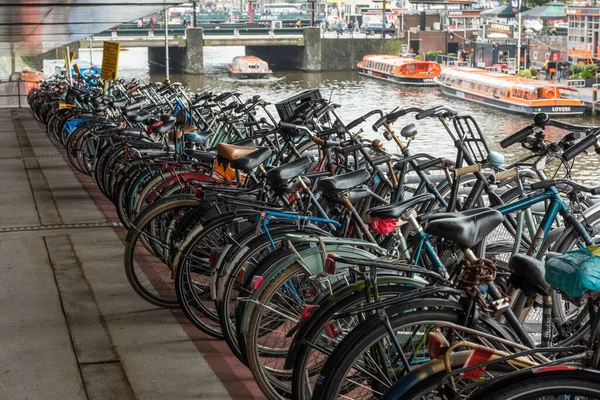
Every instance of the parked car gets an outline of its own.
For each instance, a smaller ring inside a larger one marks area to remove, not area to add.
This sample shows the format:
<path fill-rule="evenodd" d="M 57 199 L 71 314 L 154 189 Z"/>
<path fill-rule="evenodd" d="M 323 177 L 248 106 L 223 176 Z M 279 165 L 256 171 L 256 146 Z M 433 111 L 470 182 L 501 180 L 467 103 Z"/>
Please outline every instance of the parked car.
<path fill-rule="evenodd" d="M 382 32 L 382 23 L 377 21 L 368 21 L 360 27 L 360 29 L 361 33 L 365 33 L 368 35 L 374 35 Z M 390 29 L 390 25 L 386 23 L 386 33 L 393 33 Z"/>

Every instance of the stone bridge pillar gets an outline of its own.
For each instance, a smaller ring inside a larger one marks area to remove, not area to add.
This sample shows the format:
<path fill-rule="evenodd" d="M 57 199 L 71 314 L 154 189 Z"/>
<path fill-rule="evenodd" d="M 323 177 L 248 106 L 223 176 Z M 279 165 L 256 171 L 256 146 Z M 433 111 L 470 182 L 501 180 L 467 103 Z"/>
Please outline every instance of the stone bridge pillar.
<path fill-rule="evenodd" d="M 304 46 L 300 62 L 299 68 L 306 71 L 322 71 L 321 52 L 321 30 L 317 27 L 308 27 L 304 29 Z"/>
<path fill-rule="evenodd" d="M 185 65 L 184 72 L 190 74 L 204 74 L 203 61 L 203 28 L 188 28 L 186 32 L 187 40 L 186 46 Z"/>

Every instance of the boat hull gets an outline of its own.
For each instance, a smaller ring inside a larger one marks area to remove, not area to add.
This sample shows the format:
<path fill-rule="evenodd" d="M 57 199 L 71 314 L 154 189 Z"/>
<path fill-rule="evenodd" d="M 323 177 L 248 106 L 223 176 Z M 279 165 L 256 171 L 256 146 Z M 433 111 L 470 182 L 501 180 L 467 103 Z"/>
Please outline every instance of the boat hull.
<path fill-rule="evenodd" d="M 235 72 L 229 71 L 230 76 L 236 79 L 259 79 L 271 76 L 273 74 L 270 72 L 253 73 L 249 72 L 239 72 L 241 71 Z"/>
<path fill-rule="evenodd" d="M 403 77 L 371 71 L 367 69 L 361 68 L 359 66 L 358 71 L 360 75 L 391 82 L 404 85 L 421 86 L 435 86 L 439 85 L 434 81 L 434 78 L 409 78 Z"/>
<path fill-rule="evenodd" d="M 493 99 L 453 88 L 440 84 L 443 94 L 456 98 L 490 106 L 509 112 L 525 115 L 534 115 L 542 112 L 554 116 L 568 116 L 581 115 L 586 112 L 586 105 L 568 105 L 562 106 L 558 105 L 550 106 L 533 106 L 514 104 L 498 99 Z"/>

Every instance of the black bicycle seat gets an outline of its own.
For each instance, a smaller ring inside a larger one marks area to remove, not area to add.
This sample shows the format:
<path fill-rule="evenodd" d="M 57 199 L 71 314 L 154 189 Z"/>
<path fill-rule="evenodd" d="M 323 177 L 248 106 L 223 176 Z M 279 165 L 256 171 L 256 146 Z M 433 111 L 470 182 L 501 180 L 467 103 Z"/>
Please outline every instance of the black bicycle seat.
<path fill-rule="evenodd" d="M 164 123 L 173 122 L 171 121 L 176 121 L 176 119 L 175 115 L 167 114 L 163 114 L 162 116 L 161 114 L 160 120 Z"/>
<path fill-rule="evenodd" d="M 233 160 L 229 161 L 232 168 L 241 170 L 245 172 L 249 172 L 267 160 L 271 155 L 271 150 L 265 146 L 264 148 L 260 148 L 246 156 Z"/>
<path fill-rule="evenodd" d="M 138 111 L 136 112 L 131 112 L 125 115 L 127 116 L 128 121 L 136 123 L 143 122 L 153 116 L 149 113 L 144 111 Z"/>
<path fill-rule="evenodd" d="M 430 193 L 425 193 L 397 203 L 375 207 L 366 212 L 372 218 L 392 218 L 396 219 L 400 218 L 408 211 L 420 204 L 435 199 L 434 195 Z"/>
<path fill-rule="evenodd" d="M 216 153 L 198 150 L 184 149 L 184 154 L 189 157 L 199 159 L 205 159 L 212 160 L 216 159 Z"/>
<path fill-rule="evenodd" d="M 545 267 L 544 262 L 527 255 L 515 254 L 517 255 L 512 256 L 508 265 L 511 272 L 511 281 L 516 288 L 520 289 L 529 297 L 534 297 L 539 294 L 542 295 L 546 295 L 552 286 L 545 281 Z"/>
<path fill-rule="evenodd" d="M 171 122 L 164 123 L 160 125 L 152 127 L 152 132 L 156 133 L 157 134 L 164 134 L 168 132 L 173 129 L 175 125 L 175 121 L 171 121 Z"/>
<path fill-rule="evenodd" d="M 206 143 L 212 136 L 214 132 L 208 131 L 201 131 L 203 132 L 184 133 L 184 140 L 192 143 L 202 145 Z"/>
<path fill-rule="evenodd" d="M 432 235 L 453 241 L 463 248 L 470 248 L 481 241 L 499 225 L 503 222 L 504 216 L 497 210 L 490 208 L 480 208 L 477 213 L 472 212 L 463 214 L 462 212 L 456 213 L 453 217 L 437 219 L 429 222 L 425 229 L 426 232 Z"/>
<path fill-rule="evenodd" d="M 300 175 L 310 165 L 311 161 L 309 157 L 305 156 L 297 159 L 284 165 L 271 169 L 267 174 L 267 180 L 271 182 L 276 182 L 289 180 L 294 178 Z"/>
<path fill-rule="evenodd" d="M 318 183 L 318 189 L 325 191 L 338 191 L 347 190 L 355 187 L 363 183 L 370 178 L 370 173 L 365 169 L 361 169 L 356 171 L 337 176 L 321 179 Z"/>
<path fill-rule="evenodd" d="M 118 101 L 111 101 L 110 104 L 111 106 L 116 108 L 120 108 L 126 105 L 127 104 L 127 100 L 120 100 Z"/>

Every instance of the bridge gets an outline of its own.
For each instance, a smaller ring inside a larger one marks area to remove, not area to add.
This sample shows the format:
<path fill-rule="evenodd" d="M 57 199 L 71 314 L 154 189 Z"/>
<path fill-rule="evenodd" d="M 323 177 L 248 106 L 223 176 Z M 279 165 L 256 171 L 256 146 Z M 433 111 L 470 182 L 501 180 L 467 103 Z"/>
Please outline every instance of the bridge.
<path fill-rule="evenodd" d="M 320 28 L 307 27 L 303 29 L 289 28 L 276 29 L 271 37 L 267 28 L 231 28 L 215 29 L 189 28 L 184 31 L 182 26 L 180 31 L 169 29 L 169 60 L 172 67 L 190 74 L 204 74 L 203 61 L 203 47 L 208 46 L 245 46 L 247 55 L 253 55 L 282 67 L 311 71 L 336 70 L 353 70 L 364 55 L 377 53 L 382 54 L 400 54 L 402 45 L 402 39 L 360 38 L 322 38 Z M 104 41 L 118 42 L 123 47 L 147 47 L 150 64 L 163 64 L 165 59 L 165 49 L 164 32 L 154 31 L 152 37 L 148 37 L 148 30 L 143 30 L 146 35 L 136 37 L 135 33 L 140 34 L 139 30 L 127 29 L 128 33 L 121 35 L 124 30 L 118 31 L 115 37 L 96 37 L 90 41 L 79 41 L 79 48 L 84 49 L 89 47 L 96 48 L 102 47 Z M 239 29 L 235 34 L 233 29 Z"/>

